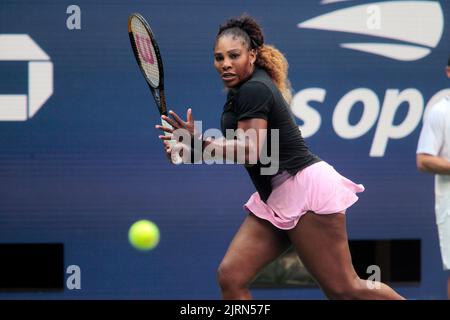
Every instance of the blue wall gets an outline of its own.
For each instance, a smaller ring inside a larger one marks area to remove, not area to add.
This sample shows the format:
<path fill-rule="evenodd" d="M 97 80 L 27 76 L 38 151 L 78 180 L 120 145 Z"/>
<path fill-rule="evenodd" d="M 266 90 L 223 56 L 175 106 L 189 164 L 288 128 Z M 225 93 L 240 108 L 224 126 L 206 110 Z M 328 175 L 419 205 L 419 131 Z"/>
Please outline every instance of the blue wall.
<path fill-rule="evenodd" d="M 235 1 L 88 1 L 80 0 L 76 3 L 81 9 L 81 30 L 69 30 L 66 25 L 68 1 L 4 1 L 0 3 L 0 34 L 28 34 L 49 56 L 54 68 L 53 94 L 37 113 L 26 121 L 0 121 L 0 243 L 61 242 L 65 244 L 65 265 L 79 265 L 82 271 L 82 289 L 55 293 L 0 293 L 0 298 L 89 298 L 202 299 L 221 298 L 216 281 L 216 269 L 234 233 L 245 216 L 241 206 L 254 190 L 243 168 L 238 166 L 170 166 L 166 160 L 154 126 L 159 120 L 150 94 L 133 57 L 126 28 L 128 14 L 138 11 L 147 18 L 157 36 L 165 63 L 166 93 L 169 105 L 183 115 L 187 106 L 193 107 L 195 119 L 203 121 L 203 128 L 219 128 L 219 118 L 225 97 L 220 80 L 213 67 L 212 48 L 218 25 L 228 18 L 246 12 L 256 17 L 264 27 L 267 42 L 275 45 L 286 54 L 290 64 L 290 78 L 297 97 L 292 106 L 300 114 L 308 108 L 301 100 L 309 88 L 323 88 L 326 92 L 323 102 L 307 102 L 321 117 L 320 128 L 306 139 L 312 151 L 331 163 L 338 171 L 366 187 L 358 202 L 348 212 L 349 239 L 390 239 L 417 238 L 422 240 L 422 282 L 416 286 L 397 286 L 398 291 L 409 298 L 444 299 L 446 276 L 442 270 L 434 218 L 433 176 L 419 174 L 415 167 L 415 151 L 421 123 L 405 131 L 402 138 L 389 140 L 381 156 L 369 155 L 377 127 L 386 124 L 380 115 L 363 135 L 350 139 L 341 138 L 331 123 L 339 100 L 352 90 L 366 87 L 379 99 L 380 113 L 390 108 L 388 103 L 383 104 L 388 89 L 403 90 L 414 87 L 425 102 L 414 96 L 421 110 L 436 93 L 450 86 L 443 72 L 450 50 L 449 36 L 450 8 L 447 1 L 430 1 L 440 5 L 441 16 L 423 16 L 424 21 L 443 20 L 442 33 L 435 45 L 418 45 L 431 51 L 426 57 L 405 61 L 339 47 L 343 43 L 355 42 L 412 43 L 360 34 L 297 27 L 298 23 L 337 10 L 368 4 L 374 1 L 344 1 L 322 5 L 319 0 L 295 1 Z M 132 222 L 142 218 L 153 220 L 161 229 L 161 242 L 154 251 L 143 253 L 132 249 L 127 240 L 127 231 Z M 27 94 L 27 61 L 0 61 L 0 94 Z M 319 289 L 310 289 L 254 290 L 255 298 L 294 299 L 324 298 Z M 408 103 L 402 103 L 395 114 L 394 125 L 401 125 L 407 115 L 415 116 Z M 357 125 L 363 112 L 363 103 L 356 103 L 349 115 L 349 125 Z M 297 119 L 299 125 L 310 125 L 315 121 L 306 112 Z M 380 11 L 381 29 L 388 13 Z M 398 28 L 408 22 L 398 18 Z M 410 33 L 432 32 L 425 28 Z M 368 110 L 375 110 L 374 105 L 367 105 Z"/>

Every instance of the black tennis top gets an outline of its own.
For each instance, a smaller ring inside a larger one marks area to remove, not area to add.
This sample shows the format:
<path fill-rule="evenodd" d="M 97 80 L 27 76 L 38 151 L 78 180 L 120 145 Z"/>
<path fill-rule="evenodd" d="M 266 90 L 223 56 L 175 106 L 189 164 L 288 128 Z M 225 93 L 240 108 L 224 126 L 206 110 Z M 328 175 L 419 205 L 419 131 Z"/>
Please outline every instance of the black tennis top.
<path fill-rule="evenodd" d="M 314 163 L 321 161 L 319 157 L 311 153 L 306 145 L 289 107 L 282 95 L 265 70 L 257 68 L 249 79 L 238 87 L 234 88 L 229 91 L 221 118 L 221 125 L 222 133 L 226 138 L 226 129 L 237 129 L 237 123 L 241 120 L 255 118 L 265 119 L 268 124 L 266 143 L 266 153 L 268 157 L 260 159 L 257 164 L 250 166 L 246 165 L 246 169 L 262 200 L 266 202 L 272 190 L 271 185 L 272 176 L 285 170 L 293 176 L 302 169 Z M 273 143 L 271 129 L 278 129 L 279 156 L 271 152 Z M 262 173 L 261 169 L 271 167 L 270 174 Z"/>

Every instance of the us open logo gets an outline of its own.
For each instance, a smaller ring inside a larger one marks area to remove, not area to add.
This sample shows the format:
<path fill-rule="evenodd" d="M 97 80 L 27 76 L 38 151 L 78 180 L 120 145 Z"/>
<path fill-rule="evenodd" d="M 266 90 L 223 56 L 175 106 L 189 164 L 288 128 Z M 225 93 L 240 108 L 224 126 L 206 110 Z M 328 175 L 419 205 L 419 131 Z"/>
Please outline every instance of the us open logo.
<path fill-rule="evenodd" d="M 444 25 L 443 12 L 439 2 L 435 1 L 388 1 L 363 4 L 333 11 L 307 20 L 298 24 L 298 28 L 323 30 L 350 33 L 371 36 L 375 40 L 368 42 L 340 43 L 340 47 L 382 56 L 399 61 L 414 61 L 426 57 L 439 43 L 443 33 Z M 369 27 L 367 19 L 370 14 L 377 16 L 380 21 L 377 27 Z M 321 4 L 329 4 L 349 1 L 347 0 L 323 0 Z"/>
<path fill-rule="evenodd" d="M 328 93 L 331 89 L 317 87 L 305 88 L 294 94 L 291 106 L 294 115 L 304 122 L 299 127 L 305 139 L 315 135 L 322 125 L 330 125 L 340 139 L 350 140 L 361 138 L 375 128 L 371 144 L 368 148 L 369 157 L 384 157 L 389 143 L 409 136 L 419 125 L 424 109 L 436 103 L 445 96 L 450 94 L 450 89 L 446 88 L 438 91 L 427 101 L 419 88 L 395 88 L 395 84 L 391 84 L 387 80 L 384 96 L 367 87 L 354 88 L 342 95 L 336 102 L 328 100 Z M 298 23 L 297 28 L 323 30 L 353 34 L 362 39 L 368 38 L 366 42 L 352 42 L 340 43 L 340 47 L 380 56 L 402 62 L 416 61 L 425 57 L 439 44 L 443 33 L 444 23 L 443 12 L 439 1 L 387 1 L 383 2 L 372 2 L 339 9 Z M 357 104 L 362 104 L 363 110 L 361 117 L 355 122 L 350 122 L 350 113 Z M 323 123 L 320 108 L 330 107 L 334 103 L 334 110 L 326 110 L 332 113 L 331 123 Z M 322 0 L 320 4 L 341 7 L 351 0 Z M 402 104 L 407 104 L 408 108 L 404 117 L 399 121 L 394 120 Z M 319 108 L 311 103 L 319 104 Z"/>
<path fill-rule="evenodd" d="M 29 35 L 25 34 L 0 34 L 0 61 L 28 61 L 28 94 L 4 94 L 0 95 L 0 121 L 25 121 L 32 118 L 43 106 L 53 93 L 53 64 L 49 57 Z"/>

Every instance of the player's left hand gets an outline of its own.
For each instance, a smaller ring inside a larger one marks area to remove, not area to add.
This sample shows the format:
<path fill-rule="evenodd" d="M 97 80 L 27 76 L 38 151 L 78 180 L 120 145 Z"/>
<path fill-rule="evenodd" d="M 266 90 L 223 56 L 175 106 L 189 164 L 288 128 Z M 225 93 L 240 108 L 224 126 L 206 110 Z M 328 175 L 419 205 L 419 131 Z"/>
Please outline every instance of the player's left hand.
<path fill-rule="evenodd" d="M 160 126 L 158 128 L 173 135 L 169 135 L 160 136 L 160 139 L 165 140 L 177 140 L 176 137 L 174 139 L 173 134 L 177 129 L 183 129 L 188 132 L 191 138 L 197 138 L 202 135 L 196 130 L 193 116 L 192 109 L 188 108 L 186 117 L 186 121 L 185 121 L 173 111 L 171 109 L 169 112 L 170 117 L 163 115 L 161 118 L 165 121 L 172 126 L 172 129 L 165 127 Z"/>

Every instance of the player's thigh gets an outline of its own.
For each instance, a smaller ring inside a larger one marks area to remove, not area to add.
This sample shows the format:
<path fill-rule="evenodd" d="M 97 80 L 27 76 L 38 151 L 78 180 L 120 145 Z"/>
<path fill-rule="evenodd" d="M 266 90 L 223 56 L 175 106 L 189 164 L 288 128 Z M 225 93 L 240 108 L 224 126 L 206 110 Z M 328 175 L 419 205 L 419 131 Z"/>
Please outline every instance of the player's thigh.
<path fill-rule="evenodd" d="M 357 275 L 352 264 L 350 250 L 349 252 L 345 215 L 340 213 L 323 215 L 319 215 L 312 212 L 308 212 L 302 217 L 297 225 L 294 229 L 288 231 L 289 236 L 304 265 L 325 291 L 334 291 L 338 288 L 344 288 L 353 284 Z"/>
<path fill-rule="evenodd" d="M 234 237 L 220 265 L 219 270 L 225 277 L 229 273 L 233 273 L 235 278 L 237 272 L 242 281 L 249 281 L 266 265 L 275 259 L 290 247 L 290 242 L 285 232 L 275 227 L 265 220 L 258 218 L 251 213 L 246 218 L 238 231 Z"/>

